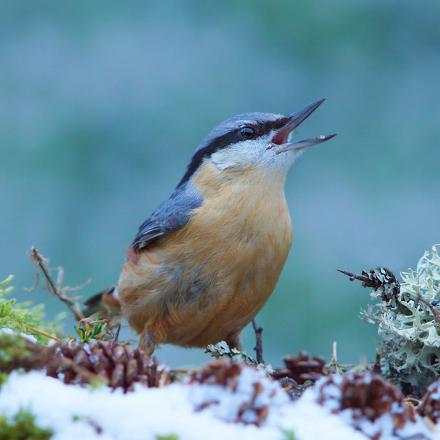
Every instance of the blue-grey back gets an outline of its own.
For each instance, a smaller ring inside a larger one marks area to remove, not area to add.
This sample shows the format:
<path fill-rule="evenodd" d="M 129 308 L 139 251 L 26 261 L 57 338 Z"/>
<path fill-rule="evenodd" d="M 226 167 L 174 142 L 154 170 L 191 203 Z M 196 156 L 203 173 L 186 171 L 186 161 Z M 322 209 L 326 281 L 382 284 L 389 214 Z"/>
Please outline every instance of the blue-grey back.
<path fill-rule="evenodd" d="M 159 206 L 145 222 L 140 226 L 132 244 L 133 248 L 138 251 L 143 249 L 165 235 L 186 225 L 190 219 L 192 211 L 201 205 L 203 200 L 198 190 L 189 182 L 175 189 L 168 199 L 162 202 Z"/>

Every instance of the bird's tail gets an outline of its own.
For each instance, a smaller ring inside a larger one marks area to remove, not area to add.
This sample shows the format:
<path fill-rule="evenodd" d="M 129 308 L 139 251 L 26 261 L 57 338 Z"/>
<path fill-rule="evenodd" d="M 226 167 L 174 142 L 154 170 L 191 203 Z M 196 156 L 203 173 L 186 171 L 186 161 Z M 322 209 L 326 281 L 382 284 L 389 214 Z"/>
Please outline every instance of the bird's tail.
<path fill-rule="evenodd" d="M 92 296 L 85 301 L 82 310 L 84 316 L 89 317 L 93 315 L 97 316 L 101 319 L 105 318 L 110 320 L 115 317 L 120 316 L 121 312 L 121 308 L 117 293 L 117 289 L 113 286 L 98 293 Z"/>

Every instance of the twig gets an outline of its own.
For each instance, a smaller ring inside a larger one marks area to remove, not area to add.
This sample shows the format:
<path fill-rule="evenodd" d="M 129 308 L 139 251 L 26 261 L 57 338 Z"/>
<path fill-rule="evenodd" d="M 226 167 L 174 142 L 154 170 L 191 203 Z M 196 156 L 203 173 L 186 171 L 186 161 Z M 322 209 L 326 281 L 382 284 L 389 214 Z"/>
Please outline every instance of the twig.
<path fill-rule="evenodd" d="M 350 281 L 358 280 L 362 282 L 363 283 L 363 287 L 370 287 L 376 289 L 382 286 L 383 285 L 379 281 L 370 279 L 368 276 L 364 275 L 359 275 L 343 270 L 339 269 L 335 269 L 339 272 L 349 277 Z"/>
<path fill-rule="evenodd" d="M 116 326 L 116 330 L 113 336 L 113 340 L 112 338 L 113 343 L 117 343 L 118 342 L 121 328 L 121 323 L 119 322 Z"/>
<path fill-rule="evenodd" d="M 376 290 L 383 287 L 382 300 L 390 301 L 390 297 L 386 295 L 385 288 L 387 284 L 392 285 L 393 288 L 392 293 L 395 304 L 408 309 L 399 298 L 398 295 L 400 291 L 400 285 L 392 272 L 384 268 L 379 268 L 374 271 L 370 271 L 370 273 L 363 271 L 361 276 L 344 270 L 336 269 L 341 273 L 349 277 L 350 281 L 357 280 L 362 281 L 362 285 L 365 287 L 370 287 Z M 440 311 L 435 307 L 418 292 L 415 296 L 409 295 L 409 296 L 416 304 L 421 303 L 425 305 L 431 312 L 437 324 L 440 324 Z M 382 276 L 388 277 L 386 279 L 379 279 L 375 272 L 380 271 Z M 404 295 L 408 295 L 406 291 Z"/>
<path fill-rule="evenodd" d="M 60 340 L 56 337 L 47 333 L 36 328 L 26 324 L 27 328 L 31 331 L 47 338 L 55 341 L 60 342 Z"/>
<path fill-rule="evenodd" d="M 256 366 L 260 363 L 255 359 L 253 358 L 246 353 L 235 348 L 231 348 L 224 340 L 216 344 L 210 344 L 206 347 L 205 352 L 210 354 L 213 358 L 218 359 L 228 358 L 229 359 L 241 362 L 243 362 L 248 365 Z"/>
<path fill-rule="evenodd" d="M 45 258 L 35 247 L 31 247 L 31 258 L 35 265 L 40 269 L 44 276 L 48 284 L 49 291 L 50 291 L 67 306 L 74 316 L 77 321 L 84 319 L 84 315 L 82 313 L 80 309 L 73 299 L 66 295 L 64 290 L 59 283 L 55 283 L 49 272 L 49 269 Z M 58 282 L 63 278 L 59 278 Z"/>
<path fill-rule="evenodd" d="M 362 271 L 361 276 L 344 270 L 336 269 L 341 273 L 349 277 L 350 281 L 358 280 L 362 282 L 363 287 L 373 288 L 374 291 L 378 291 L 381 293 L 381 297 L 384 302 L 392 302 L 393 306 L 406 307 L 399 301 L 400 285 L 393 273 L 388 269 L 384 267 L 377 267 L 376 269 L 368 271 Z"/>
<path fill-rule="evenodd" d="M 421 296 L 420 292 L 418 292 L 416 296 L 415 301 L 416 303 L 420 302 L 424 304 L 431 312 L 437 324 L 440 324 L 440 311 L 435 308 L 431 303 Z"/>
<path fill-rule="evenodd" d="M 254 349 L 256 353 L 256 359 L 259 364 L 263 364 L 264 362 L 263 353 L 263 349 L 262 336 L 263 328 L 257 326 L 255 319 L 253 319 L 252 322 L 252 326 L 255 333 L 256 341 L 256 345 Z"/>
<path fill-rule="evenodd" d="M 336 365 L 337 363 L 337 341 L 333 341 L 332 348 L 332 363 L 333 361 Z"/>
<path fill-rule="evenodd" d="M 343 373 L 343 369 L 341 367 L 338 363 L 337 346 L 337 341 L 333 341 L 332 346 L 332 358 L 329 365 L 331 369 L 332 368 L 333 368 L 335 373 L 337 374 L 341 374 Z"/>
<path fill-rule="evenodd" d="M 72 292 L 81 290 L 89 284 L 91 283 L 91 278 L 85 279 L 87 280 L 83 283 L 79 285 L 71 287 L 72 286 L 63 286 L 64 278 L 64 268 L 60 265 L 57 269 L 57 280 L 56 285 L 58 289 L 58 290 L 62 290 L 64 292 Z"/>

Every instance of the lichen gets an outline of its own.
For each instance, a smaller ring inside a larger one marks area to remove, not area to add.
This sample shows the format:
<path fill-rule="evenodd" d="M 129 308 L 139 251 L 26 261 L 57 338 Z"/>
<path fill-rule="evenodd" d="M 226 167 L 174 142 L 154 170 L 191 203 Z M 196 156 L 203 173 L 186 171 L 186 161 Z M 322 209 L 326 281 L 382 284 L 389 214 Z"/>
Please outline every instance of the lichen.
<path fill-rule="evenodd" d="M 433 246 L 430 252 L 425 252 L 419 261 L 415 270 L 410 269 L 401 274 L 402 281 L 393 298 L 385 290 L 391 287 L 386 285 L 372 291 L 371 298 L 380 300 L 363 312 L 363 316 L 370 322 L 378 325 L 380 366 L 382 374 L 396 383 L 406 392 L 421 395 L 440 373 L 440 311 L 437 307 L 440 303 L 440 258 L 437 246 Z"/>

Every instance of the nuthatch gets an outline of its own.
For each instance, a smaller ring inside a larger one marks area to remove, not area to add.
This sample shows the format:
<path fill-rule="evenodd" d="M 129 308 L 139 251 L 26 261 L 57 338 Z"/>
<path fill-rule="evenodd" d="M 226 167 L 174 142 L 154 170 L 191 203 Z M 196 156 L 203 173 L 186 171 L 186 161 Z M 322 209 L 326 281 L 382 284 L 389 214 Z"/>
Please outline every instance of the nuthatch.
<path fill-rule="evenodd" d="M 182 178 L 173 192 L 140 227 L 131 245 L 116 288 L 108 290 L 86 303 L 91 307 L 100 298 L 111 308 L 121 306 L 123 316 L 140 335 L 140 346 L 151 354 L 159 343 L 169 343 L 189 347 L 202 347 L 224 340 L 232 347 L 240 348 L 239 333 L 253 319 L 272 293 L 285 262 L 292 242 L 291 221 L 284 193 L 284 184 L 288 170 L 305 148 L 331 139 L 335 134 L 290 143 L 290 134 L 325 100 L 319 100 L 289 116 L 267 113 L 247 113 L 230 118 L 211 131 L 195 152 Z"/>

